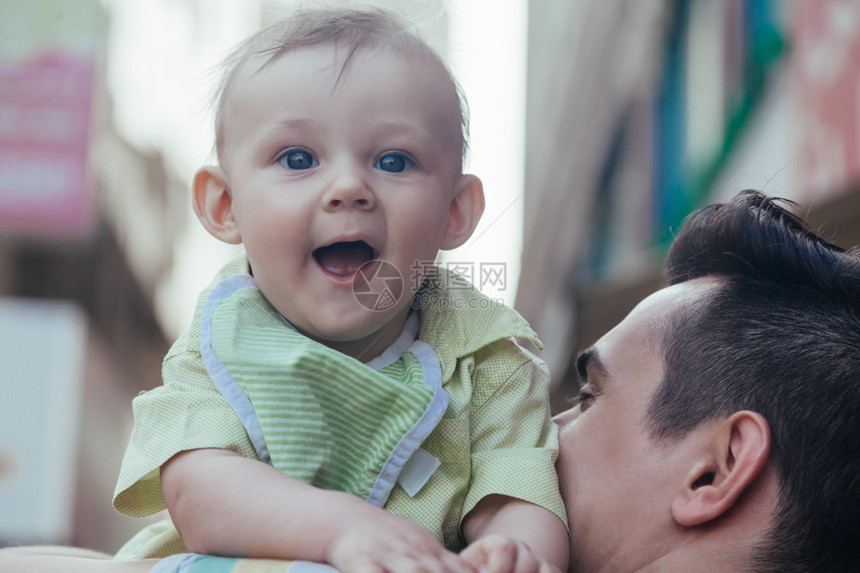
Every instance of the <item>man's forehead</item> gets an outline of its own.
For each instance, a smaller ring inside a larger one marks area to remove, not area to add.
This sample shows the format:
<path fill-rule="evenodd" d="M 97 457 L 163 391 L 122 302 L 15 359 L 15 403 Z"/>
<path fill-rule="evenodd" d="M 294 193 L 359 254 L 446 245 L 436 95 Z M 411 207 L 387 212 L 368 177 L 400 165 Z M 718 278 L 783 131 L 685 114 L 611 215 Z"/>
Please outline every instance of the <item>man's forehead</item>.
<path fill-rule="evenodd" d="M 704 277 L 665 287 L 652 294 L 641 301 L 619 325 L 621 327 L 632 324 L 632 328 L 651 334 L 662 333 L 676 315 L 697 305 L 721 283 L 718 279 L 710 277 Z"/>
<path fill-rule="evenodd" d="M 667 328 L 671 328 L 678 316 L 701 302 L 720 282 L 710 277 L 693 280 L 663 288 L 647 297 L 636 306 L 619 324 L 600 339 L 593 347 L 582 354 L 578 360 L 577 367 L 578 372 L 590 366 L 599 366 L 604 373 L 612 371 L 614 363 L 629 356 L 633 351 L 652 353 L 656 355 L 662 353 L 662 342 Z"/>

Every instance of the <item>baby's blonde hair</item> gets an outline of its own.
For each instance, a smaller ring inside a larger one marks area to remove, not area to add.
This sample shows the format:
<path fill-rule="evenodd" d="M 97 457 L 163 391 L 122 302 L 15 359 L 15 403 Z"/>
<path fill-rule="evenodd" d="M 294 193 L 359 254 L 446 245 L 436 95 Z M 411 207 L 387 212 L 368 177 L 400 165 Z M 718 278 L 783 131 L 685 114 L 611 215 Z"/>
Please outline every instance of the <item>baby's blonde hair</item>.
<path fill-rule="evenodd" d="M 388 48 L 402 54 L 423 57 L 440 66 L 446 73 L 459 101 L 458 111 L 460 128 L 458 153 L 461 170 L 468 146 L 468 105 L 462 89 L 439 55 L 395 14 L 381 9 L 314 9 L 299 11 L 284 19 L 264 28 L 241 43 L 222 63 L 223 72 L 222 79 L 214 95 L 215 151 L 219 161 L 223 160 L 225 138 L 223 125 L 226 105 L 239 72 L 253 57 L 265 57 L 258 71 L 263 69 L 283 55 L 299 48 L 322 45 L 332 45 L 337 50 L 343 48 L 347 52 L 342 61 L 341 76 L 346 72 L 352 58 L 359 50 L 367 48 Z"/>

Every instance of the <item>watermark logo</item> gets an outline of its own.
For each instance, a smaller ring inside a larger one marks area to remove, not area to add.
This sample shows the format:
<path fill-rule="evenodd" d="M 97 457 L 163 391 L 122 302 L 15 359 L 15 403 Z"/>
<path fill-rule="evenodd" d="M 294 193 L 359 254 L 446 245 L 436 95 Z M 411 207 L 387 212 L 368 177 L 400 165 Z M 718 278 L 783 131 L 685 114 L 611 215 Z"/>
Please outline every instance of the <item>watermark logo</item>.
<path fill-rule="evenodd" d="M 411 281 L 413 290 L 417 290 L 423 284 L 424 290 L 434 291 L 470 289 L 474 285 L 485 294 L 490 295 L 491 291 L 500 292 L 507 290 L 507 268 L 505 262 L 446 262 L 444 269 L 436 265 L 435 261 L 417 261 L 412 267 Z"/>
<path fill-rule="evenodd" d="M 485 263 L 481 262 L 479 266 L 480 280 L 479 289 L 483 291 L 491 286 L 498 291 L 505 291 L 507 288 L 507 275 L 505 263 Z"/>
<path fill-rule="evenodd" d="M 507 284 L 506 263 L 447 262 L 444 269 L 432 261 L 416 261 L 411 268 L 410 282 L 411 292 L 417 293 L 412 303 L 413 308 L 425 308 L 429 306 L 443 307 L 453 303 L 445 293 L 452 291 L 472 289 L 474 285 L 487 296 L 492 298 L 492 294 L 506 290 Z M 395 266 L 385 260 L 372 260 L 361 266 L 352 285 L 353 293 L 357 301 L 365 308 L 376 311 L 385 311 L 396 305 L 404 294 L 406 287 L 404 278 Z M 504 302 L 499 297 L 491 299 L 499 302 Z"/>
<path fill-rule="evenodd" d="M 362 265 L 357 272 L 356 278 L 352 284 L 353 294 L 358 302 L 367 309 L 377 311 L 384 311 L 392 307 L 400 300 L 404 290 L 404 280 L 397 268 L 393 265 L 383 260 L 372 260 Z"/>

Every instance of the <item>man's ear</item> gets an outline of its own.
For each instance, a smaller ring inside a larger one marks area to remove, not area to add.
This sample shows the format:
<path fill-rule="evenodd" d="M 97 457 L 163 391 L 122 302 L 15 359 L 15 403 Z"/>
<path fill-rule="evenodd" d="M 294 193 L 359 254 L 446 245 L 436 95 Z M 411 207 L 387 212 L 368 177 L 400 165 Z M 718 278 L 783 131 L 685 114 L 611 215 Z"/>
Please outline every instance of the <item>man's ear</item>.
<path fill-rule="evenodd" d="M 215 237 L 227 243 L 234 244 L 240 243 L 242 239 L 232 209 L 232 193 L 229 187 L 225 172 L 219 167 L 207 166 L 198 170 L 194 177 L 193 184 L 193 197 L 192 202 L 195 213 L 206 230 Z"/>
<path fill-rule="evenodd" d="M 460 246 L 466 242 L 474 231 L 484 210 L 485 204 L 482 184 L 479 178 L 470 174 L 462 174 L 457 182 L 455 189 L 455 193 L 450 205 L 448 222 L 441 246 L 441 250 L 449 250 Z"/>
<path fill-rule="evenodd" d="M 754 483 L 766 464 L 769 457 L 771 442 L 769 425 L 762 415 L 749 411 L 739 411 L 720 423 L 703 442 L 701 453 L 695 460 L 695 464 L 686 476 L 682 489 L 673 500 L 671 510 L 672 518 L 681 526 L 697 526 L 719 517 L 732 507 L 744 491 Z"/>

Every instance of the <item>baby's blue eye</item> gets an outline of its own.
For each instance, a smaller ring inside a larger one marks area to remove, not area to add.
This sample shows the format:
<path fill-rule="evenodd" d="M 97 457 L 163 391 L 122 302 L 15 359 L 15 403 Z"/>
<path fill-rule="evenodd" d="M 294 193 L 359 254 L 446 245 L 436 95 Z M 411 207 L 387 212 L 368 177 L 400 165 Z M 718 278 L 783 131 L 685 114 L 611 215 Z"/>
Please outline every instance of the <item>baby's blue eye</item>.
<path fill-rule="evenodd" d="M 415 167 L 415 163 L 407 156 L 397 153 L 389 153 L 380 158 L 376 163 L 374 167 L 383 171 L 394 173 L 399 173 Z"/>
<path fill-rule="evenodd" d="M 295 150 L 289 151 L 278 158 L 278 163 L 292 170 L 304 170 L 309 169 L 318 165 L 316 158 L 306 150 L 297 149 Z"/>

